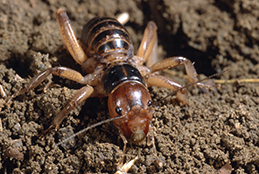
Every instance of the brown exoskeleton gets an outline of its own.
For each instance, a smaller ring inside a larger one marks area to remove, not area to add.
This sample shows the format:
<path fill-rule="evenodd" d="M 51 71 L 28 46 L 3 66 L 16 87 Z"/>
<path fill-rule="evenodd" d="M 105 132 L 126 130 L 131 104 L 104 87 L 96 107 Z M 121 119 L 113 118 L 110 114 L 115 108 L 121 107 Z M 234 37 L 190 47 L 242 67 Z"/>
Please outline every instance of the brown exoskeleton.
<path fill-rule="evenodd" d="M 157 25 L 152 21 L 147 24 L 141 44 L 136 55 L 134 55 L 133 46 L 129 35 L 125 28 L 116 20 L 111 18 L 97 17 L 88 22 L 83 28 L 83 33 L 81 39 L 81 43 L 78 42 L 71 26 L 67 14 L 63 9 L 59 8 L 56 13 L 58 23 L 63 40 L 68 50 L 74 59 L 88 74 L 83 76 L 75 70 L 65 67 L 55 67 L 47 69 L 33 77 L 26 87 L 15 94 L 7 101 L 7 103 L 14 97 L 37 87 L 48 75 L 52 74 L 86 85 L 80 89 L 76 93 L 64 108 L 53 120 L 48 130 L 52 128 L 58 129 L 61 122 L 74 108 L 89 97 L 103 97 L 108 96 L 108 105 L 110 116 L 114 118 L 121 116 L 121 118 L 113 121 L 119 131 L 119 134 L 124 143 L 123 151 L 125 155 L 126 145 L 128 141 L 135 143 L 141 142 L 146 136 L 149 130 L 153 114 L 151 98 L 147 87 L 154 86 L 164 87 L 172 90 L 176 90 L 182 87 L 182 86 L 170 78 L 159 75 L 155 73 L 159 71 L 180 65 L 184 65 L 188 76 L 189 82 L 192 83 L 197 82 L 196 85 L 201 87 L 208 86 L 198 81 L 196 71 L 191 61 L 183 57 L 173 57 L 157 62 Z M 187 90 L 184 88 L 177 92 L 176 97 L 179 101 L 187 104 Z M 142 65 L 146 62 L 146 66 Z"/>

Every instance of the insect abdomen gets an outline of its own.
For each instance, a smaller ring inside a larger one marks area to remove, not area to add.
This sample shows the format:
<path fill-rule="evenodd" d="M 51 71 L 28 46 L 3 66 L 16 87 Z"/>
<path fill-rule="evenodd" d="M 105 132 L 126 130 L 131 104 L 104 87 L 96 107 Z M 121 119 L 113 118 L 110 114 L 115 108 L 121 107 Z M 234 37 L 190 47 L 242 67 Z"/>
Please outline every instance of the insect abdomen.
<path fill-rule="evenodd" d="M 125 53 L 127 56 L 129 48 L 133 45 L 132 44 L 131 40 L 127 31 L 117 20 L 112 18 L 97 17 L 95 18 L 94 18 L 85 25 L 83 29 L 83 33 L 81 39 L 83 46 L 86 50 L 86 54 L 90 56 L 94 54 L 97 54 L 103 56 L 103 57 L 108 54 L 117 53 Z"/>

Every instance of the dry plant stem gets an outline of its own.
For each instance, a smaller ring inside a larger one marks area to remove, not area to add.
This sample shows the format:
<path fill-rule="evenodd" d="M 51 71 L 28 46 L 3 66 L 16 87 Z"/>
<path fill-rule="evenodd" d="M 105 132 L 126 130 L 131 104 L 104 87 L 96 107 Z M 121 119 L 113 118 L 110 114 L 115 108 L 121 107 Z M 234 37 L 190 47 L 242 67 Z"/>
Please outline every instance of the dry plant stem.
<path fill-rule="evenodd" d="M 6 94 L 1 84 L 0 86 L 0 93 L 1 97 L 5 98 L 6 96 Z"/>
<path fill-rule="evenodd" d="M 0 119 L 0 132 L 4 131 L 3 130 L 1 117 Z"/>
<path fill-rule="evenodd" d="M 129 14 L 126 12 L 119 14 L 117 18 L 118 21 L 123 25 L 125 25 L 129 20 Z"/>
<path fill-rule="evenodd" d="M 239 83 L 259 83 L 259 79 L 232 79 L 228 80 L 214 79 L 213 82 L 217 84 L 224 84 Z M 177 73 L 175 71 L 169 70 L 164 70 L 162 71 L 172 76 L 175 76 Z M 182 75 L 182 78 L 188 79 L 188 76 L 186 75 Z"/>
<path fill-rule="evenodd" d="M 135 157 L 135 158 L 127 163 L 126 163 L 114 174 L 124 174 L 128 172 L 130 168 L 134 165 L 135 161 L 138 160 L 138 156 Z"/>
<path fill-rule="evenodd" d="M 214 80 L 214 83 L 220 84 L 224 84 L 239 83 L 259 83 L 259 79 L 232 79 L 228 80 Z"/>

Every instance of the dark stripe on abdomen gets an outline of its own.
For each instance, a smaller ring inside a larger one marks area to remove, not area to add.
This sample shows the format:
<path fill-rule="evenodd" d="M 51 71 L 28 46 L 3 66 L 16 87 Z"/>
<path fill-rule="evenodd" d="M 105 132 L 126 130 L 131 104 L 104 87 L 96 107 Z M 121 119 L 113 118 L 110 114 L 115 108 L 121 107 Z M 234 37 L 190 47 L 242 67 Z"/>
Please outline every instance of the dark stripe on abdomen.
<path fill-rule="evenodd" d="M 129 48 L 132 44 L 131 40 L 127 31 L 117 20 L 110 18 L 102 18 L 98 17 L 93 19 L 87 24 L 84 26 L 82 35 L 81 40 L 84 45 L 83 46 L 88 49 L 87 50 L 86 54 L 88 55 L 91 53 L 96 53 L 102 56 L 102 55 L 113 51 L 124 52 L 127 54 Z"/>

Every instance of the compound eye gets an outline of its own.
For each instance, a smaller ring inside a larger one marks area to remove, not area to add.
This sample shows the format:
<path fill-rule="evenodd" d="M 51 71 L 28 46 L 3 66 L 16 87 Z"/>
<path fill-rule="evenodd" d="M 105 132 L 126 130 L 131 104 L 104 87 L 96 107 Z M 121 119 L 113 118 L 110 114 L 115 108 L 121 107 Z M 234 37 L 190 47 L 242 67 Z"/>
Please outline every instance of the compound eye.
<path fill-rule="evenodd" d="M 150 107 L 152 106 L 152 101 L 150 99 L 147 103 L 147 106 Z"/>
<path fill-rule="evenodd" d="M 116 113 L 120 116 L 122 115 L 122 108 L 117 106 L 115 109 Z"/>

